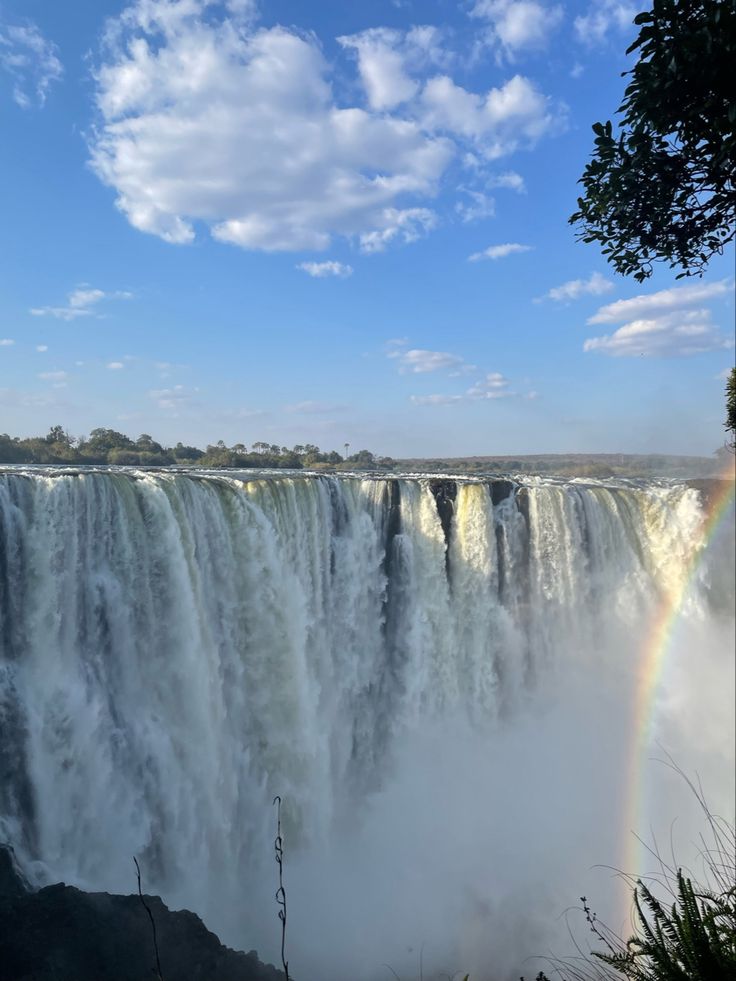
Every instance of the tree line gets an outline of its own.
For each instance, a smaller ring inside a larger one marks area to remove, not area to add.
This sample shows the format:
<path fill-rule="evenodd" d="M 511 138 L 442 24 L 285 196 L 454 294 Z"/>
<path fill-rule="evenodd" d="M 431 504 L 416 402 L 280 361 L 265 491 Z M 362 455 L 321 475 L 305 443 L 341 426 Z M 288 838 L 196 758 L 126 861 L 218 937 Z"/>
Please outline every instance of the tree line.
<path fill-rule="evenodd" d="M 324 451 L 314 444 L 298 444 L 291 448 L 261 441 L 254 442 L 250 448 L 240 442 L 228 447 L 223 439 L 203 449 L 180 442 L 168 447 L 156 441 L 148 434 L 142 434 L 135 440 L 124 434 L 108 428 L 95 428 L 88 436 L 73 437 L 61 425 L 51 426 L 48 434 L 23 439 L 0 433 L 0 464 L 116 465 L 143 466 L 195 465 L 210 468 L 274 468 L 297 469 L 327 466 L 343 466 L 355 469 L 389 468 L 394 462 L 389 458 L 377 456 L 365 449 L 344 456 L 335 451 Z"/>

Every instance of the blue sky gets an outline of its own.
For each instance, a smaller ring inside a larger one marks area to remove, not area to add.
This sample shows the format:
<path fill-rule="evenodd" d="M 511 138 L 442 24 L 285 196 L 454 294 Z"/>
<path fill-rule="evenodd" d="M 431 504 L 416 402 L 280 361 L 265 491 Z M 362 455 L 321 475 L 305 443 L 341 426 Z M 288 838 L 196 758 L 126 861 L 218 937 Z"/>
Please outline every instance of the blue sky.
<path fill-rule="evenodd" d="M 577 243 L 566 217 L 575 209 L 577 182 L 590 152 L 592 122 L 611 117 L 621 98 L 634 0 L 416 0 L 252 2 L 248 0 L 76 0 L 72 7 L 49 0 L 0 0 L 0 164 L 5 201 L 0 236 L 0 431 L 26 436 L 60 423 L 79 436 L 100 425 L 167 441 L 315 443 L 329 450 L 349 443 L 391 456 L 596 451 L 711 453 L 723 442 L 723 374 L 733 362 L 733 251 L 713 261 L 705 278 L 677 281 L 662 267 L 644 287 L 614 275 L 595 248 Z"/>

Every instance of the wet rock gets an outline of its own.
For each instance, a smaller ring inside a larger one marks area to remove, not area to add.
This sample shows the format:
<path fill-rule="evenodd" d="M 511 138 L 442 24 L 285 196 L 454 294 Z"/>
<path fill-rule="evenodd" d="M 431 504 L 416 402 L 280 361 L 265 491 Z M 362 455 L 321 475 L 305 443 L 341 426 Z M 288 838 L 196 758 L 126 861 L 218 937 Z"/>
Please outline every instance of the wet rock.
<path fill-rule="evenodd" d="M 0 845 L 0 971 L 3 981 L 153 981 L 156 962 L 150 922 L 139 897 L 86 892 L 61 883 L 33 891 L 20 873 L 11 848 Z M 145 896 L 155 920 L 163 981 L 283 981 L 283 973 L 259 961 L 255 952 L 241 953 L 224 946 L 193 912 L 169 910 L 158 896 Z"/>

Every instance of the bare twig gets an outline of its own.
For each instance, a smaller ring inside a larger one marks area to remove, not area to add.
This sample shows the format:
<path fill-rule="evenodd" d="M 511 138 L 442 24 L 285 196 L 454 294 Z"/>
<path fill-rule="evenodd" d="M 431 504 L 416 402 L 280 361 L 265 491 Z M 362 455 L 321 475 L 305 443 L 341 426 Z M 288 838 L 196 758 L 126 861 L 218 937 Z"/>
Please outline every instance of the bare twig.
<path fill-rule="evenodd" d="M 278 866 L 279 885 L 275 895 L 276 901 L 279 906 L 278 916 L 281 923 L 281 959 L 286 981 L 292 981 L 289 974 L 288 963 L 285 957 L 285 948 L 287 913 L 286 902 L 286 895 L 283 883 L 283 840 L 281 832 L 281 797 L 277 795 L 272 802 L 277 808 L 277 832 L 275 840 L 275 859 Z"/>
<path fill-rule="evenodd" d="M 138 895 L 148 915 L 151 924 L 153 941 L 156 963 L 156 969 L 155 974 L 159 981 L 164 981 L 161 969 L 157 939 L 157 935 L 155 921 L 152 912 L 143 895 L 141 887 L 141 876 L 139 864 L 136 857 L 134 855 L 133 860 L 135 864 L 137 876 Z"/>

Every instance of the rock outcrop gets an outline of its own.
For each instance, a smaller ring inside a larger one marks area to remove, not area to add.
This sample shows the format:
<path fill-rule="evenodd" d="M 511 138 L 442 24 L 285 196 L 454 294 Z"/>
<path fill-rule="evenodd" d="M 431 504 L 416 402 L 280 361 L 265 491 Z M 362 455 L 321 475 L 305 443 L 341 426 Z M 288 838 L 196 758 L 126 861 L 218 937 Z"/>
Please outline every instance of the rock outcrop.
<path fill-rule="evenodd" d="M 157 976 L 151 923 L 139 897 L 86 892 L 63 883 L 32 890 L 17 866 L 12 848 L 0 845 L 0 975 L 3 981 L 150 981 Z M 192 911 L 170 911 L 158 896 L 145 896 L 155 921 L 163 981 L 283 981 L 283 972 L 260 962 L 254 950 L 247 954 L 226 948 Z"/>

